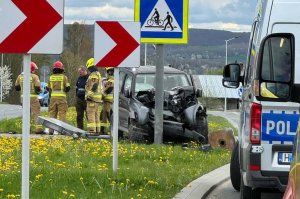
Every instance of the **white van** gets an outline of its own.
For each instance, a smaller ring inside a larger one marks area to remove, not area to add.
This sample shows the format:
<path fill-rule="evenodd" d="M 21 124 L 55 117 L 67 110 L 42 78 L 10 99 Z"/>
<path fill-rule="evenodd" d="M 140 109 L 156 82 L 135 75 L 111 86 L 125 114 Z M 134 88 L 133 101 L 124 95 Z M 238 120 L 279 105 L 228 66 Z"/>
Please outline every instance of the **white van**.
<path fill-rule="evenodd" d="M 283 192 L 286 187 L 288 179 L 288 174 L 292 157 L 292 151 L 294 138 L 296 133 L 299 116 L 299 103 L 288 102 L 292 89 L 288 90 L 288 94 L 283 92 L 289 83 L 293 82 L 293 75 L 284 73 L 285 64 L 295 63 L 295 74 L 300 74 L 300 0 L 259 0 L 257 5 L 256 16 L 255 20 L 253 24 L 249 44 L 248 55 L 243 74 L 240 75 L 241 67 L 237 64 L 230 64 L 225 66 L 223 76 L 223 86 L 237 89 L 241 81 L 243 88 L 242 101 L 238 142 L 232 154 L 231 163 L 231 180 L 235 189 L 240 190 L 241 194 L 241 198 L 259 199 L 262 188 L 274 188 Z M 277 98 L 285 98 L 284 102 L 280 102 Z M 280 82 L 280 86 L 277 85 L 278 81 Z M 258 66 L 264 64 L 265 67 Z M 300 83 L 300 76 L 294 79 L 298 78 Z"/>

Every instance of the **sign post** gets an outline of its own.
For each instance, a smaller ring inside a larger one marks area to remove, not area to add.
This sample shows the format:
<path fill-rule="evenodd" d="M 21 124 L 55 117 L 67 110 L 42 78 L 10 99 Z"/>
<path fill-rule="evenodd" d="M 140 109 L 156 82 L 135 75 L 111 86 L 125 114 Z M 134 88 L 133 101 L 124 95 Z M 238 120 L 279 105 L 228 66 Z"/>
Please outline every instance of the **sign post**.
<path fill-rule="evenodd" d="M 23 98 L 22 109 L 23 107 L 22 114 L 23 114 L 22 121 L 22 192 L 21 196 L 25 199 L 29 198 L 29 179 L 30 171 L 29 167 L 30 163 L 30 142 L 29 138 L 30 134 L 30 94 L 29 96 L 30 90 L 30 66 L 31 56 L 30 54 L 27 54 L 23 55 L 23 74 L 24 78 L 23 85 Z"/>
<path fill-rule="evenodd" d="M 99 67 L 114 67 L 114 91 L 113 114 L 113 133 L 112 131 L 113 139 L 113 172 L 117 174 L 118 162 L 118 137 L 119 115 L 119 67 L 140 67 L 140 22 L 128 22 L 106 21 L 96 21 L 95 26 L 94 53 L 95 65 Z"/>
<path fill-rule="evenodd" d="M 158 43 L 156 50 L 157 51 L 156 74 L 155 99 L 155 121 L 154 144 L 162 144 L 163 132 L 163 89 L 164 59 L 164 49 L 163 44 L 186 44 L 188 41 L 188 0 L 155 0 L 151 1 L 147 0 L 135 0 L 135 21 L 141 21 L 141 41 L 144 43 Z"/>
<path fill-rule="evenodd" d="M 64 0 L 53 0 L 49 1 L 41 0 L 6 0 L 0 2 L 0 53 L 17 53 L 24 54 L 23 59 L 23 72 L 24 77 L 23 86 L 23 106 L 22 129 L 22 180 L 21 195 L 22 199 L 28 199 L 29 197 L 30 156 L 30 144 L 29 140 L 30 130 L 30 69 L 31 53 L 42 54 L 61 54 L 63 47 L 63 16 Z"/>

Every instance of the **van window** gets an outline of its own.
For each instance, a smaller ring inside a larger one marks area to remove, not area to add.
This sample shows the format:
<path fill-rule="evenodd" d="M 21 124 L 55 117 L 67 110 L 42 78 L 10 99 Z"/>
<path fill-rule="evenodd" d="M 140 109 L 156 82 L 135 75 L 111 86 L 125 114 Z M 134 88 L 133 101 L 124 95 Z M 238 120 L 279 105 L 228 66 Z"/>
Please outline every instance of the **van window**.
<path fill-rule="evenodd" d="M 251 84 L 251 80 L 254 63 L 256 52 L 257 50 L 255 44 L 258 38 L 257 39 L 258 33 L 258 21 L 255 21 L 252 26 L 252 32 L 251 30 L 250 40 L 248 48 L 248 55 L 245 72 L 245 85 L 250 84 Z"/>
<path fill-rule="evenodd" d="M 264 47 L 263 56 L 262 78 L 263 80 L 284 82 L 285 83 L 290 82 L 291 76 L 291 50 L 290 39 L 285 37 L 275 37 L 270 39 L 269 39 Z"/>

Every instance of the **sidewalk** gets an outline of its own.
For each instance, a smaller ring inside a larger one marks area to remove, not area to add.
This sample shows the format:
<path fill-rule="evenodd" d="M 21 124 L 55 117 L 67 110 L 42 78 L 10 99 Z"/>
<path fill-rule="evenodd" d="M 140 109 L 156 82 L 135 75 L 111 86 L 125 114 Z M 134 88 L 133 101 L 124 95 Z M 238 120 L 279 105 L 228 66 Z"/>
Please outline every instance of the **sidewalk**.
<path fill-rule="evenodd" d="M 197 179 L 193 181 L 180 191 L 173 199 L 205 199 L 207 195 L 213 191 L 217 186 L 230 179 L 230 165 L 228 164 L 214 170 L 209 173 L 204 175 Z"/>

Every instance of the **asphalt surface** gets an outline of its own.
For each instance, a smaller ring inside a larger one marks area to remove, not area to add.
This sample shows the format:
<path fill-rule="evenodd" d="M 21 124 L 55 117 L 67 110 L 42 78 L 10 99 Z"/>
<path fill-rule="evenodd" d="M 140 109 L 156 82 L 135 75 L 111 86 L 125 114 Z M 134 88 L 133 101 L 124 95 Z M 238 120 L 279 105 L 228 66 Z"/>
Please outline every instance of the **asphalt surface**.
<path fill-rule="evenodd" d="M 19 117 L 22 115 L 22 107 L 19 105 L 2 104 L 0 104 L 0 120 L 5 119 L 9 119 Z"/>
<path fill-rule="evenodd" d="M 228 164 L 224 166 L 210 172 L 210 173 L 206 174 L 195 180 L 182 189 L 181 192 L 176 195 L 173 199 L 204 199 L 208 197 L 216 188 L 226 182 L 230 181 L 230 165 Z M 240 115 L 238 110 L 234 110 L 232 111 L 208 111 L 208 115 L 209 114 L 226 118 L 234 127 L 238 129 L 239 123 L 239 117 Z M 222 199 L 228 198 L 232 198 L 230 197 L 222 197 Z"/>
<path fill-rule="evenodd" d="M 22 115 L 22 106 L 20 105 L 3 104 L 0 104 L 0 120 L 7 119 L 9 119 L 19 117 L 23 116 Z M 43 107 L 42 106 L 41 111 L 47 111 L 48 109 L 47 107 Z"/>
<path fill-rule="evenodd" d="M 217 187 L 230 178 L 229 173 L 230 168 L 229 164 L 228 164 L 224 166 L 212 171 L 213 172 L 208 173 L 193 181 L 184 188 L 181 191 L 181 192 L 176 195 L 173 199 L 204 199 Z"/>

